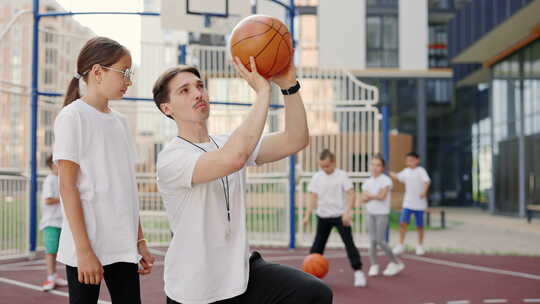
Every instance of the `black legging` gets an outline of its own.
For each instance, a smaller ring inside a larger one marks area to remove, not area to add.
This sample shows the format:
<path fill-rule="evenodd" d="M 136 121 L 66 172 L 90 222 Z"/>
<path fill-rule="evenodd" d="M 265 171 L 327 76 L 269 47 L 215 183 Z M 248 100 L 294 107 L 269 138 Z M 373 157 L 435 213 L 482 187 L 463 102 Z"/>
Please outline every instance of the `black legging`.
<path fill-rule="evenodd" d="M 317 227 L 315 239 L 310 251 L 310 253 L 316 253 L 323 254 L 326 246 L 327 241 L 333 227 L 336 227 L 345 245 L 347 254 L 351 267 L 355 270 L 361 270 L 362 264 L 358 250 L 354 243 L 352 235 L 351 227 L 343 225 L 341 217 L 329 218 L 322 218 L 317 215 Z"/>
<path fill-rule="evenodd" d="M 254 303 L 263 304 L 328 304 L 332 303 L 332 292 L 330 288 L 320 280 L 315 277 L 295 268 L 283 265 L 266 262 L 257 251 L 250 256 L 250 270 L 248 286 L 246 292 L 239 296 L 230 299 L 219 301 L 213 303 L 226 304 L 250 304 Z M 167 298 L 167 304 L 181 304 L 169 298 Z"/>
<path fill-rule="evenodd" d="M 110 293 L 112 304 L 123 303 L 141 304 L 140 293 L 140 286 L 138 270 L 138 265 L 133 263 L 120 262 L 104 266 L 104 279 Z M 76 267 L 66 266 L 69 294 L 69 304 L 97 304 L 100 291 L 100 285 L 85 284 L 78 281 L 78 270 Z"/>

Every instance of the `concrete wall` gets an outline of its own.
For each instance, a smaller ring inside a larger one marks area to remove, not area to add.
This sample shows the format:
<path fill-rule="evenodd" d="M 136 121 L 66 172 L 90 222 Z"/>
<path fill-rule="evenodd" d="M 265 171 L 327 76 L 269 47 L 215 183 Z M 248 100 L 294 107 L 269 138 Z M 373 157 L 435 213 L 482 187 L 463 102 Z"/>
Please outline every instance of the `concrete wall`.
<path fill-rule="evenodd" d="M 319 21 L 319 46 L 320 66 L 327 68 L 361 69 L 365 69 L 366 65 L 366 4 L 366 0 L 351 0 L 329 1 L 319 1 L 318 13 Z"/>
<path fill-rule="evenodd" d="M 427 0 L 399 0 L 399 66 L 401 70 L 424 70 L 428 68 L 428 5 Z"/>

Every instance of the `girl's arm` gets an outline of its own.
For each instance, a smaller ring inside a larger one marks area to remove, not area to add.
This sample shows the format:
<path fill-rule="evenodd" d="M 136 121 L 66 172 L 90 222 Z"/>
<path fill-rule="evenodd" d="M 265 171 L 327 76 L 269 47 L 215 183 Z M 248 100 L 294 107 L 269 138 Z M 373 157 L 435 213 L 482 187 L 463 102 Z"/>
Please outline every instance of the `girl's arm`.
<path fill-rule="evenodd" d="M 150 253 L 147 247 L 146 239 L 144 239 L 144 236 L 142 228 L 140 222 L 140 217 L 139 219 L 137 248 L 139 253 L 142 257 L 140 261 L 140 263 L 142 267 L 139 271 L 140 274 L 145 275 L 151 273 L 154 261 L 155 261 L 155 257 Z"/>
<path fill-rule="evenodd" d="M 390 188 L 389 186 L 382 188 L 374 198 L 381 201 L 385 199 L 389 192 Z"/>
<path fill-rule="evenodd" d="M 74 240 L 77 257 L 78 279 L 80 283 L 99 285 L 103 277 L 103 268 L 93 250 L 87 233 L 80 194 L 77 185 L 80 168 L 78 164 L 74 162 L 66 160 L 58 160 L 59 176 L 59 182 L 60 194 L 64 207 L 65 212 Z"/>

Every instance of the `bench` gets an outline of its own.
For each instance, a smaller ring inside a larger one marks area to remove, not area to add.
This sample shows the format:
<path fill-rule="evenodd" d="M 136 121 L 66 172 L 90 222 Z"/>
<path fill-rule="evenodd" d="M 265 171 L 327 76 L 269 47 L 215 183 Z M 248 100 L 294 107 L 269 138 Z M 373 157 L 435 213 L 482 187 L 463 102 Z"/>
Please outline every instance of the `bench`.
<path fill-rule="evenodd" d="M 527 215 L 527 222 L 530 223 L 531 223 L 532 217 L 534 212 L 540 212 L 540 205 L 528 205 L 527 208 L 526 217 Z"/>

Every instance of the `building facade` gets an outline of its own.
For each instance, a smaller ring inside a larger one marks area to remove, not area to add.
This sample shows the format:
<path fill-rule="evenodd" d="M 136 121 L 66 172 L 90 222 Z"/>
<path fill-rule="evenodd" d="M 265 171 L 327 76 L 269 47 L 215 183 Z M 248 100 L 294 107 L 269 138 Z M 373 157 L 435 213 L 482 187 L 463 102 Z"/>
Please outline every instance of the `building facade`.
<path fill-rule="evenodd" d="M 470 136 L 464 136 L 461 126 L 463 118 L 457 118 L 454 114 L 458 101 L 453 88 L 453 75 L 448 56 L 448 23 L 458 10 L 470 1 L 426 0 L 388 0 L 340 1 L 340 5 L 327 1 L 306 0 L 296 2 L 298 9 L 298 46 L 300 64 L 351 70 L 361 81 L 378 86 L 380 94 L 379 107 L 387 106 L 390 111 L 390 128 L 392 133 L 410 135 L 412 149 L 420 154 L 423 164 L 428 170 L 433 180 L 430 197 L 431 205 L 474 205 L 471 189 L 471 175 Z M 403 155 L 391 155 L 391 163 L 403 163 Z"/>
<path fill-rule="evenodd" d="M 27 0 L 21 1 L 12 1 L 0 0 L 0 26 L 1 30 L 0 45 L 0 56 L 2 64 L 0 71 L 0 143 L 0 171 L 19 173 L 29 168 L 29 145 L 27 140 L 30 136 L 30 91 L 32 58 L 31 54 L 32 44 L 32 2 Z M 39 90 L 45 92 L 54 92 L 63 93 L 75 71 L 78 52 L 88 38 L 95 35 L 92 31 L 80 24 L 70 17 L 60 18 L 43 18 L 40 25 L 39 42 L 40 46 L 39 57 Z M 54 118 L 62 102 L 62 98 L 51 98 L 41 97 L 40 102 L 40 108 L 38 116 L 38 142 L 39 146 L 38 163 L 40 168 L 45 168 L 45 157 L 52 152 Z M 41 1 L 40 13 L 62 12 L 63 8 L 54 0 Z"/>
<path fill-rule="evenodd" d="M 455 81 L 458 92 L 470 92 L 460 101 L 466 104 L 473 104 L 476 109 L 471 128 L 473 141 L 472 152 L 474 167 L 473 185 L 475 196 L 483 196 L 487 198 L 489 210 L 497 213 L 524 216 L 528 205 L 540 203 L 540 22 L 540 0 L 501 0 L 495 1 L 475 0 L 459 11 L 449 24 L 450 56 L 455 66 Z"/>

